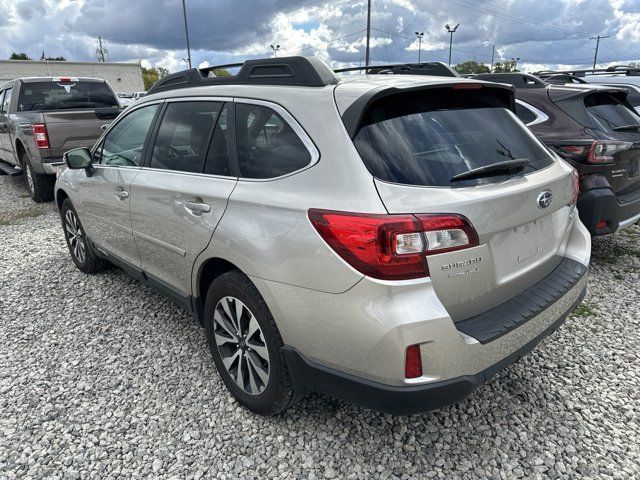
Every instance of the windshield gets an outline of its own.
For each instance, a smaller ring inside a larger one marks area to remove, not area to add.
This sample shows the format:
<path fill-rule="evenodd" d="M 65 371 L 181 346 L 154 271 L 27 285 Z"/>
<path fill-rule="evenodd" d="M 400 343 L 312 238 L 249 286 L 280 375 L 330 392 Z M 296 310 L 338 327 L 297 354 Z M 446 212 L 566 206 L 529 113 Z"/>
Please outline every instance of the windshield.
<path fill-rule="evenodd" d="M 612 95 L 605 93 L 598 93 L 589 95 L 584 99 L 584 103 L 592 128 L 605 132 L 611 132 L 620 127 L 640 124 L 640 116 L 628 108 Z"/>
<path fill-rule="evenodd" d="M 18 106 L 18 111 L 35 111 L 69 109 L 120 107 L 116 98 L 105 82 L 66 82 L 45 81 L 41 82 L 24 83 L 20 94 Z"/>
<path fill-rule="evenodd" d="M 394 183 L 424 186 L 467 186 L 504 180 L 513 176 L 525 174 L 551 165 L 554 160 L 549 153 L 496 95 L 476 91 L 428 90 L 422 92 L 389 96 L 375 103 L 368 110 L 354 141 L 356 147 L 369 171 L 377 178 Z M 494 169 L 493 174 L 464 181 L 452 181 L 453 178 L 469 171 L 509 160 L 526 160 L 526 165 L 521 172 Z"/>

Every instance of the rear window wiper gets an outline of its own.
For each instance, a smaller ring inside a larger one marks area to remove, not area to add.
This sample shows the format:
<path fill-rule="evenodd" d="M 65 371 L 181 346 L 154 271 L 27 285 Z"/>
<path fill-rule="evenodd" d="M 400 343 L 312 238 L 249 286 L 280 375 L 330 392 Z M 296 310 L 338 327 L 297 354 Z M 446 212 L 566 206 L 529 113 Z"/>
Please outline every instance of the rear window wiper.
<path fill-rule="evenodd" d="M 632 124 L 630 125 L 626 125 L 620 126 L 613 128 L 613 131 L 622 131 L 633 130 L 640 131 L 640 124 Z"/>
<path fill-rule="evenodd" d="M 450 181 L 455 182 L 464 180 L 468 180 L 499 175 L 504 174 L 521 172 L 523 170 L 529 165 L 530 160 L 526 158 L 519 159 L 508 160 L 476 168 L 453 176 Z"/>

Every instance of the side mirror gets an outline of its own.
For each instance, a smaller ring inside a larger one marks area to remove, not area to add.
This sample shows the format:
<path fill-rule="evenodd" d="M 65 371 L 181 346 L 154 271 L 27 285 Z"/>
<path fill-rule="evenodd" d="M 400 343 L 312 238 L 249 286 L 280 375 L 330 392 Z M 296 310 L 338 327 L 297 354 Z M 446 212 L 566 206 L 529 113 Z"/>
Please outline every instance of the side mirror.
<path fill-rule="evenodd" d="M 92 159 L 91 152 L 86 148 L 77 148 L 64 153 L 63 155 L 63 159 L 68 168 L 73 169 L 83 169 L 87 170 L 87 173 L 90 177 L 93 172 Z"/>

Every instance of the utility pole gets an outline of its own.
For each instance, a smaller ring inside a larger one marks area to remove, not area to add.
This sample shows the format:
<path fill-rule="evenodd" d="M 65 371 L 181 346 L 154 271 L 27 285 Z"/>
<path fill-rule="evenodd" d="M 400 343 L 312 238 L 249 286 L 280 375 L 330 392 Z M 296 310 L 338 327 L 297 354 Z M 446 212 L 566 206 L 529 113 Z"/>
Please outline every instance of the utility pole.
<path fill-rule="evenodd" d="M 105 63 L 105 50 L 103 46 L 101 37 L 99 35 L 98 40 L 98 42 L 99 46 L 96 53 L 97 53 L 97 58 L 99 62 Z"/>
<path fill-rule="evenodd" d="M 186 38 L 187 54 L 188 66 L 190 70 L 192 68 L 192 64 L 190 48 L 190 44 L 188 26 L 186 6 L 185 0 L 182 0 L 183 12 L 185 30 Z"/>
<path fill-rule="evenodd" d="M 449 66 L 451 65 L 452 55 L 452 47 L 453 35 L 457 30 L 460 25 L 461 24 L 457 24 L 455 27 L 451 28 L 448 24 L 445 27 L 447 31 L 450 35 L 450 41 L 449 58 L 448 62 Z"/>
<path fill-rule="evenodd" d="M 273 44 L 271 45 L 270 46 L 273 51 L 274 57 L 275 58 L 277 58 L 277 53 L 280 49 L 282 47 L 278 44 L 274 46 Z"/>
<path fill-rule="evenodd" d="M 367 18 L 366 39 L 365 62 L 365 66 L 370 66 L 370 47 L 371 25 L 371 0 L 368 0 L 367 9 Z"/>
<path fill-rule="evenodd" d="M 490 72 L 493 72 L 494 66 L 495 48 L 495 43 L 492 47 L 492 51 L 491 62 Z"/>
<path fill-rule="evenodd" d="M 424 36 L 424 32 L 415 32 L 419 42 L 418 57 L 418 63 L 422 62 L 421 61 L 421 46 L 422 40 Z"/>
<path fill-rule="evenodd" d="M 609 35 L 605 36 L 598 35 L 595 37 L 590 37 L 591 40 L 596 40 L 596 45 L 594 58 L 593 67 L 594 71 L 596 68 L 597 60 L 599 49 L 599 44 L 601 39 L 611 38 L 610 37 Z"/>

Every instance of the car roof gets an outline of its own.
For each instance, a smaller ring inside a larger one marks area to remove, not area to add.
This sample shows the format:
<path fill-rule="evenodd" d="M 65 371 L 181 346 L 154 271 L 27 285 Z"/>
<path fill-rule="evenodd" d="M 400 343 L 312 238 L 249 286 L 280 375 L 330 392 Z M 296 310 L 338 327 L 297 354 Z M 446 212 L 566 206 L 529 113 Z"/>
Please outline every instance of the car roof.
<path fill-rule="evenodd" d="M 81 77 L 69 76 L 59 75 L 61 76 L 37 77 L 24 77 L 14 79 L 25 83 L 43 82 L 49 81 L 53 82 L 59 80 L 63 78 L 67 79 L 68 78 L 74 81 L 83 82 L 85 81 L 90 82 L 105 82 L 104 79 L 89 77 Z"/>

